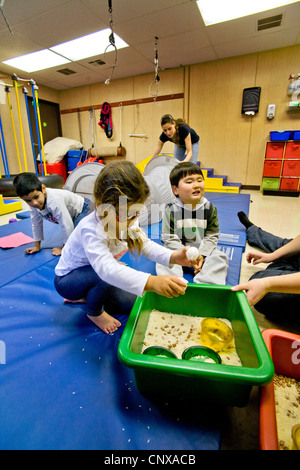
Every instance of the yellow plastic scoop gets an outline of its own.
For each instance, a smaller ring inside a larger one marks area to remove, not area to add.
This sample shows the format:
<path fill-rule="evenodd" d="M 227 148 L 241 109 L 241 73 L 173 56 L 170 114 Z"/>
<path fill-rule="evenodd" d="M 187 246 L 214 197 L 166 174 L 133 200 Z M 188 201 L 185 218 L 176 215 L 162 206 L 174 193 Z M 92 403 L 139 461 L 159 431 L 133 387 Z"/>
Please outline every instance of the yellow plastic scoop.
<path fill-rule="evenodd" d="M 200 338 L 203 345 L 214 350 L 214 351 L 219 352 L 223 350 L 227 350 L 233 347 L 233 332 L 231 328 L 227 324 L 221 320 L 214 318 L 210 318 L 208 317 L 203 319 L 201 323 L 201 327 Z"/>
<path fill-rule="evenodd" d="M 300 424 L 296 424 L 292 429 L 292 437 L 293 441 L 292 450 L 300 450 Z"/>

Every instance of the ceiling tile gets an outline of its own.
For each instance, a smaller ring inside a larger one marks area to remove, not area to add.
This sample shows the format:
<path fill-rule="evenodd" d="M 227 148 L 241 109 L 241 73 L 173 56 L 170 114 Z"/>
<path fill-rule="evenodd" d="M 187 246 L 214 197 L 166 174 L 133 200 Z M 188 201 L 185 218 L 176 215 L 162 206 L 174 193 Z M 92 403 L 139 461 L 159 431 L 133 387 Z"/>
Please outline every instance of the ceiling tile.
<path fill-rule="evenodd" d="M 113 31 L 130 45 L 118 51 L 118 60 L 113 75 L 113 79 L 154 72 L 154 38 L 158 36 L 158 59 L 159 69 L 175 68 L 183 65 L 194 64 L 232 56 L 300 44 L 300 1 L 282 8 L 273 9 L 262 13 L 216 25 L 205 27 L 195 0 L 121 0 L 112 2 Z M 108 0 L 5 0 L 3 10 L 14 35 L 10 34 L 3 18 L 0 14 L 0 73 L 10 75 L 14 73 L 21 77 L 34 79 L 37 83 L 44 84 L 55 89 L 63 89 L 105 81 L 109 77 L 114 60 L 114 51 L 65 65 L 69 68 L 75 70 L 76 74 L 65 76 L 58 73 L 56 68 L 29 74 L 5 65 L 1 61 L 14 57 L 56 45 L 83 35 L 88 34 L 109 26 Z M 282 24 L 279 28 L 257 32 L 257 20 L 277 13 L 283 12 Z M 96 66 L 88 63 L 93 59 L 102 59 L 107 64 Z"/>

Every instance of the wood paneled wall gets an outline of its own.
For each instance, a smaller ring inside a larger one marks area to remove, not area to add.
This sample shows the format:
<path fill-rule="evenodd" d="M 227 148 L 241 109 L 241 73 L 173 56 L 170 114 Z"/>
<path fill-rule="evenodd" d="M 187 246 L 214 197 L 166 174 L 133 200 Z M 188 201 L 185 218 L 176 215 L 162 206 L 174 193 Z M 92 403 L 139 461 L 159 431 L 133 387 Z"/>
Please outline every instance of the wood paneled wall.
<path fill-rule="evenodd" d="M 111 139 L 107 138 L 104 131 L 97 125 L 97 140 L 98 146 L 110 147 L 117 147 L 121 141 L 126 150 L 126 158 L 136 164 L 148 157 L 154 152 L 161 131 L 160 124 L 160 119 L 163 114 L 170 113 L 177 117 L 183 117 L 184 99 L 172 99 L 168 101 L 154 101 L 150 103 L 139 103 L 145 98 L 151 98 L 149 87 L 153 80 L 153 74 L 148 74 L 111 81 L 110 86 L 102 83 L 61 92 L 60 105 L 62 111 L 69 109 L 87 106 L 100 106 L 103 102 L 120 103 L 128 101 L 136 101 L 136 104 L 112 107 L 113 135 Z M 173 94 L 184 93 L 184 68 L 170 70 L 160 73 L 159 96 Z M 79 140 L 78 113 L 62 114 L 62 122 L 63 134 Z M 88 132 L 90 113 L 84 110 L 80 115 L 82 142 L 86 149 L 90 144 Z M 165 144 L 164 152 L 173 152 L 173 144 Z M 144 138 L 136 137 L 128 137 L 132 133 L 148 135 Z M 100 118 L 100 110 L 96 109 L 97 124 Z M 152 86 L 151 91 L 156 91 Z"/>
<path fill-rule="evenodd" d="M 287 111 L 289 102 L 291 98 L 287 96 L 288 78 L 291 73 L 298 73 L 300 52 L 300 45 L 291 47 L 283 48 L 196 65 L 190 66 L 190 107 L 189 122 L 199 131 L 201 138 L 200 149 L 201 165 L 205 167 L 211 167 L 215 169 L 215 174 L 223 174 L 228 175 L 231 182 L 240 182 L 244 185 L 261 185 L 265 148 L 270 131 L 281 130 L 293 130 L 300 129 L 300 110 L 293 113 Z M 261 89 L 259 112 L 252 117 L 241 115 L 242 95 L 243 89 L 259 85 Z M 275 118 L 270 122 L 267 118 L 267 108 L 269 104 L 276 104 Z"/>
<path fill-rule="evenodd" d="M 148 74 L 114 80 L 108 86 L 102 83 L 57 92 L 40 86 L 38 97 L 59 103 L 61 111 L 98 105 L 106 101 L 110 103 L 120 103 L 133 99 L 137 104 L 112 108 L 113 128 L 113 137 L 109 140 L 102 129 L 97 125 L 97 142 L 99 146 L 108 146 L 117 147 L 121 141 L 127 152 L 126 158 L 136 164 L 153 154 L 161 130 L 160 119 L 163 114 L 169 113 L 176 117 L 184 117 L 187 121 L 200 135 L 200 145 L 199 158 L 202 167 L 214 168 L 216 175 L 228 175 L 228 181 L 241 183 L 244 185 L 259 186 L 261 182 L 265 149 L 271 130 L 300 130 L 300 111 L 292 113 L 287 111 L 289 100 L 287 90 L 289 73 L 299 73 L 300 45 L 283 48 L 166 70 L 160 71 L 159 96 L 183 93 L 185 98 L 163 101 L 154 101 L 150 103 L 138 103 L 141 99 L 151 97 L 149 87 L 153 80 L 153 74 Z M 79 112 L 80 120 L 80 127 L 77 112 L 61 114 L 63 136 L 81 141 L 88 148 L 89 111 Z M 13 134 L 7 105 L 0 105 L 9 162 L 11 171 L 18 172 Z M 243 88 L 261 86 L 261 92 L 259 113 L 252 117 L 241 114 Z M 271 121 L 267 120 L 267 107 L 270 103 L 276 105 L 275 119 Z M 165 144 L 163 151 L 167 153 L 173 153 L 173 144 Z M 27 127 L 25 122 L 26 145 L 30 153 L 30 141 Z M 132 133 L 147 134 L 146 138 L 128 137 Z M 99 108 L 96 112 L 96 121 L 99 122 L 100 112 Z M 3 167 L 1 161 L 0 168 L 3 175 Z M 123 118 L 120 123 L 120 112 Z M 16 114 L 15 103 L 13 109 Z"/>

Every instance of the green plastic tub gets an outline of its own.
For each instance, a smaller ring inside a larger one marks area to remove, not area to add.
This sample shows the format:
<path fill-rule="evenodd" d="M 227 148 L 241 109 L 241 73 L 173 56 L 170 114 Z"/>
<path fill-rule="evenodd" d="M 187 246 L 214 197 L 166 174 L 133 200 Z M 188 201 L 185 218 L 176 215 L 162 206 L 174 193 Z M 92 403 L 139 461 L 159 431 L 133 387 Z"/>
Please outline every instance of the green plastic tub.
<path fill-rule="evenodd" d="M 264 176 L 262 180 L 261 191 L 266 190 L 279 190 L 280 182 L 280 178 L 265 177 Z"/>
<path fill-rule="evenodd" d="M 171 299 L 152 293 L 147 292 L 142 298 L 137 298 L 129 317 L 119 344 L 118 353 L 119 360 L 126 366 L 133 369 L 137 387 L 142 394 L 166 397 L 189 398 L 197 400 L 197 404 L 208 402 L 218 405 L 246 406 L 252 387 L 265 385 L 272 381 L 274 370 L 273 363 L 245 295 L 243 292 L 232 292 L 229 286 L 220 286 L 188 284 L 186 295 Z M 234 334 L 236 350 L 242 362 L 242 366 L 218 364 L 147 355 L 141 353 L 143 340 L 145 335 L 150 314 L 153 309 L 180 315 L 193 315 L 191 316 L 226 318 L 231 322 Z"/>

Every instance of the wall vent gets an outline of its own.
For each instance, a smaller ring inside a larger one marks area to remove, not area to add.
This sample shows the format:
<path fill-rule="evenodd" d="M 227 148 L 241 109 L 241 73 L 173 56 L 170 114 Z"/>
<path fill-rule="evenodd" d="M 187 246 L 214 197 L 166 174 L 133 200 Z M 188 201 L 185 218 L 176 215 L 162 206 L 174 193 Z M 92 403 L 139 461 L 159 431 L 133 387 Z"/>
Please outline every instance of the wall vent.
<path fill-rule="evenodd" d="M 57 72 L 58 72 L 65 75 L 69 75 L 77 73 L 77 72 L 74 71 L 68 68 L 64 68 L 64 69 L 57 70 Z"/>
<path fill-rule="evenodd" d="M 281 26 L 282 22 L 283 15 L 281 14 L 274 16 L 258 20 L 257 26 L 257 30 L 260 31 L 276 27 Z"/>

